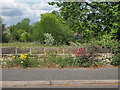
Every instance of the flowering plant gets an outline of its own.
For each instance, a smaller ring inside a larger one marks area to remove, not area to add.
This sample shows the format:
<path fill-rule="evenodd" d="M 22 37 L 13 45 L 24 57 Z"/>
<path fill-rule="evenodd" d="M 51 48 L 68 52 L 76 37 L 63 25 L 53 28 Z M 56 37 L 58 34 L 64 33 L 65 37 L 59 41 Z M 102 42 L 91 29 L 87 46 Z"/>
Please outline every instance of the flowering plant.
<path fill-rule="evenodd" d="M 83 47 L 79 48 L 78 52 L 76 48 L 74 51 L 74 53 L 77 57 L 76 60 L 79 65 L 85 67 L 89 66 L 89 64 L 90 64 L 85 56 L 85 51 L 86 53 L 85 48 L 86 47 L 81 48 Z M 79 58 L 80 56 L 80 60 Z"/>
<path fill-rule="evenodd" d="M 17 67 L 15 66 L 20 66 L 24 68 L 31 67 L 37 67 L 39 65 L 39 61 L 37 56 L 35 55 L 30 55 L 30 53 L 23 53 L 25 54 L 18 55 L 14 55 L 12 59 L 13 60 L 7 60 L 7 62 L 6 62 L 8 67 L 15 67 L 13 66 Z"/>
<path fill-rule="evenodd" d="M 55 40 L 54 40 L 53 36 L 49 33 L 44 33 L 45 39 L 44 41 L 46 45 L 53 45 Z"/>
<path fill-rule="evenodd" d="M 82 49 L 82 46 L 79 50 L 78 52 L 76 48 L 74 52 L 74 53 L 76 56 L 80 56 L 82 59 L 85 55 L 84 56 L 85 48 L 84 46 Z"/>
<path fill-rule="evenodd" d="M 14 59 L 18 60 L 18 64 L 22 65 L 24 67 L 28 67 L 29 66 L 29 62 L 31 58 L 30 55 L 30 53 L 24 53 L 26 54 L 22 54 L 19 56 L 13 56 Z"/>

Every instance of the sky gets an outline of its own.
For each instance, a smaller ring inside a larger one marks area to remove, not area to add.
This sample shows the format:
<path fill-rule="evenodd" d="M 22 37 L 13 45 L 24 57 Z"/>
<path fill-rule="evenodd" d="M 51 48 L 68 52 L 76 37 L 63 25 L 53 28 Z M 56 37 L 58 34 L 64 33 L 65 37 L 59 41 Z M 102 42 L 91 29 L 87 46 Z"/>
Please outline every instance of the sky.
<path fill-rule="evenodd" d="M 60 8 L 55 7 L 57 6 L 52 6 L 48 4 L 48 1 L 54 1 L 52 0 L 0 0 L 0 15 L 3 19 L 3 23 L 7 25 L 5 26 L 8 26 L 16 24 L 21 21 L 25 18 L 29 18 L 30 20 L 30 22 L 31 24 L 35 22 L 40 21 L 40 14 L 49 13 L 50 13 L 54 10 L 56 10 L 56 11 L 60 9 Z"/>

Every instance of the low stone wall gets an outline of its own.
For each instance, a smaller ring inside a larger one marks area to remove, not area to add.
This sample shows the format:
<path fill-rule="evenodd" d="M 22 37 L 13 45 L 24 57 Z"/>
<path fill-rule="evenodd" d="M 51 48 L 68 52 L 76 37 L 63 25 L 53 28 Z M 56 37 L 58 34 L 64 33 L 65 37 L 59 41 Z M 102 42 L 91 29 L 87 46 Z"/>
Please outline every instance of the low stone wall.
<path fill-rule="evenodd" d="M 44 47 L 30 48 L 23 48 L 9 47 L 2 47 L 1 49 L 2 53 L 0 54 L 4 55 L 13 54 L 17 54 L 30 53 L 31 55 L 34 54 L 39 54 L 43 55 L 49 53 L 50 52 L 60 55 L 70 54 L 74 54 L 74 51 L 76 47 L 58 47 L 60 48 L 52 47 L 44 48 Z M 95 52 L 100 53 L 110 53 L 111 51 L 107 48 L 95 47 L 94 51 L 95 49 Z M 85 49 L 88 50 L 88 48 Z"/>
<path fill-rule="evenodd" d="M 38 55 L 36 56 L 40 57 L 44 55 L 46 56 L 47 53 L 53 53 L 59 55 L 72 55 L 72 57 L 75 57 L 74 50 L 76 49 L 74 48 L 79 49 L 75 47 L 58 47 L 60 48 L 54 47 L 50 47 L 46 48 L 42 47 L 32 48 L 24 48 L 8 47 L 2 47 L 1 50 L 2 51 L 0 57 L 3 57 L 0 59 L 4 61 L 4 62 L 8 60 L 12 60 L 12 59 L 11 57 L 16 54 L 19 55 L 26 53 L 30 53 L 30 55 Z M 88 55 L 88 57 L 90 53 L 92 55 L 90 55 L 89 59 L 93 61 L 103 60 L 104 61 L 109 63 L 112 59 L 113 54 L 111 53 L 110 49 L 106 48 L 99 47 L 97 46 L 92 47 L 94 48 L 89 47 L 91 48 L 86 48 L 86 55 Z M 111 58 L 111 59 L 107 59 L 110 58 Z"/>
<path fill-rule="evenodd" d="M 37 56 L 46 55 L 48 53 L 53 53 L 59 55 L 67 55 L 71 54 L 71 55 L 75 56 L 74 53 L 74 51 L 76 47 L 58 47 L 60 48 L 54 47 L 50 47 L 46 48 L 42 47 L 32 48 L 23 48 L 9 47 L 3 47 L 1 48 L 2 54 L 0 56 L 4 57 L 5 56 L 11 56 L 16 54 L 19 55 L 26 53 L 30 53 L 30 55 L 39 55 Z M 91 50 L 93 51 L 92 54 L 94 55 L 91 55 L 92 59 L 95 60 L 99 59 L 103 59 L 107 57 L 109 58 L 110 57 L 114 54 L 110 53 L 111 52 L 110 49 L 106 48 L 99 47 L 97 46 L 93 46 L 95 47 Z M 86 52 L 87 50 L 89 54 L 90 53 L 89 50 L 89 48 L 86 48 Z"/>
<path fill-rule="evenodd" d="M 67 47 L 61 48 L 63 47 L 57 48 L 54 47 L 50 48 L 51 47 L 47 48 L 42 47 L 34 48 L 23 48 L 9 47 L 3 47 L 2 50 L 2 55 L 11 55 L 18 54 L 19 55 L 25 53 L 30 53 L 30 55 L 36 54 L 43 55 L 44 55 L 51 52 L 52 53 L 59 55 L 72 54 L 74 54 L 75 47 Z"/>
<path fill-rule="evenodd" d="M 2 52 L 1 53 L 2 55 L 6 55 L 13 54 L 11 55 L 16 54 L 30 53 L 31 55 L 34 54 L 39 54 L 43 55 L 48 53 L 51 52 L 56 54 L 59 55 L 74 54 L 74 51 L 76 47 L 58 47 L 60 48 L 54 47 L 48 47 L 44 48 L 44 47 L 30 48 L 24 48 L 10 47 L 2 47 L 1 50 Z M 106 48 L 98 47 L 99 46 L 94 46 L 94 49 L 93 50 L 98 53 L 110 53 L 111 52 L 110 49 Z M 88 48 L 86 48 L 86 51 L 90 49 Z"/>

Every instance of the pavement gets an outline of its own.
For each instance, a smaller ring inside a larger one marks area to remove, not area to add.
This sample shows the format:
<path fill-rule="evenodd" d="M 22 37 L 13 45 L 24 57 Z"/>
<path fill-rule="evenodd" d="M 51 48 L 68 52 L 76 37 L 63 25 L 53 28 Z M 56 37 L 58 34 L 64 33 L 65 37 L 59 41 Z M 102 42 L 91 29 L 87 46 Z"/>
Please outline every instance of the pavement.
<path fill-rule="evenodd" d="M 101 87 L 112 88 L 117 88 L 119 85 L 120 84 L 118 78 L 118 68 L 102 68 L 100 69 L 2 69 L 2 87 L 6 88 L 7 87 L 37 87 L 41 88 L 46 87 L 67 87 L 65 88 L 70 87 L 70 88 L 79 87 L 77 88 L 81 87 L 84 88 L 82 87 L 90 88 L 88 87 L 94 88 L 92 87 L 97 87 L 97 88 L 101 86 Z"/>

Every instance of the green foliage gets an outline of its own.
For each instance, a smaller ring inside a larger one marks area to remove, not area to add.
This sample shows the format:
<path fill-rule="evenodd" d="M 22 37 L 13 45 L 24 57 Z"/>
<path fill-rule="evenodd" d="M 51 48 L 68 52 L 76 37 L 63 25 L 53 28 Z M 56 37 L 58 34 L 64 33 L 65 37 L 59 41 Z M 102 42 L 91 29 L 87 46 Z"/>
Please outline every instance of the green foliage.
<path fill-rule="evenodd" d="M 98 40 L 99 39 L 94 39 L 88 43 L 92 44 L 90 45 L 99 45 L 100 46 L 109 48 L 111 51 L 111 53 L 115 53 L 117 49 L 118 50 L 119 50 L 118 47 L 120 47 L 120 45 L 119 41 L 112 39 L 113 40 L 108 39 L 104 39 Z"/>
<path fill-rule="evenodd" d="M 22 33 L 20 37 L 20 41 L 22 42 L 29 41 L 29 39 L 31 39 L 30 33 L 25 33 L 27 32 L 23 33 Z"/>
<path fill-rule="evenodd" d="M 120 65 L 120 53 L 115 54 L 112 58 L 112 61 L 110 63 L 111 65 L 118 66 Z"/>
<path fill-rule="evenodd" d="M 8 34 L 3 34 L 2 37 L 2 42 L 7 42 L 8 43 L 9 42 L 11 38 L 11 34 L 10 33 Z"/>
<path fill-rule="evenodd" d="M 51 53 L 49 54 L 48 54 L 38 58 L 37 56 L 31 56 L 28 54 L 23 54 L 19 56 L 17 55 L 13 56 L 13 60 L 7 60 L 6 63 L 8 64 L 6 64 L 8 68 L 13 67 L 15 67 L 20 66 L 24 68 L 31 67 L 49 68 L 63 68 L 78 67 L 88 67 L 92 66 L 95 67 L 99 67 L 103 66 L 106 62 L 105 62 L 102 60 L 94 61 L 90 62 L 86 59 L 84 58 L 82 59 L 78 57 L 72 57 L 71 55 L 67 56 L 59 56 L 52 53 Z M 116 55 L 115 55 L 110 63 L 112 65 L 116 66 L 120 65 L 120 53 Z"/>
<path fill-rule="evenodd" d="M 0 16 L 0 26 L 2 24 L 3 20 Z"/>
<path fill-rule="evenodd" d="M 34 27 L 34 31 L 32 36 L 33 40 L 34 41 L 35 41 L 42 44 L 44 43 L 44 34 L 40 27 L 39 26 L 39 22 L 36 22 L 33 27 Z"/>
<path fill-rule="evenodd" d="M 104 64 L 103 60 L 100 60 L 96 61 L 92 61 L 92 64 L 90 64 L 94 67 L 100 67 Z"/>
<path fill-rule="evenodd" d="M 6 24 L 2 24 L 2 34 L 1 32 L 2 38 L 2 42 L 7 42 L 7 43 L 11 40 L 11 36 L 12 36 L 9 29 L 4 27 L 6 26 Z M 8 33 L 3 33 L 6 32 Z"/>
<path fill-rule="evenodd" d="M 81 65 L 84 67 L 88 67 L 90 64 L 87 62 L 86 62 Z"/>
<path fill-rule="evenodd" d="M 12 36 L 12 39 L 15 41 L 19 41 L 23 42 L 28 41 L 32 41 L 32 38 L 31 37 L 33 33 L 33 29 L 32 31 L 33 27 L 29 25 L 30 21 L 27 17 L 26 19 L 24 19 L 20 22 L 15 25 L 10 26 L 10 32 Z"/>
<path fill-rule="evenodd" d="M 90 66 L 90 62 L 84 57 L 85 58 L 81 58 L 81 55 L 80 57 L 76 57 L 75 61 L 78 63 L 76 64 L 82 67 L 89 67 Z"/>
<path fill-rule="evenodd" d="M 119 66 L 120 64 L 120 43 L 118 41 L 117 47 L 115 47 L 113 51 L 114 55 L 112 58 L 111 64 L 115 66 Z"/>
<path fill-rule="evenodd" d="M 70 67 L 77 66 L 75 60 L 72 59 L 71 56 L 68 56 L 64 57 L 60 59 L 58 59 L 58 65 L 63 68 L 64 67 Z"/>
<path fill-rule="evenodd" d="M 41 29 L 44 33 L 50 33 L 53 37 L 55 40 L 56 44 L 61 44 L 69 42 L 73 39 L 73 33 L 69 27 L 70 26 L 66 26 L 68 25 L 61 23 L 63 22 L 62 18 L 59 17 L 58 19 L 57 15 L 50 13 L 46 13 L 48 14 L 43 14 L 41 15 L 41 19 L 40 23 Z"/>
<path fill-rule="evenodd" d="M 116 38 L 120 40 L 120 27 L 119 22 L 120 18 L 119 16 L 120 12 L 119 7 L 120 9 L 120 3 L 118 2 L 51 2 L 50 5 L 58 5 L 56 6 L 61 7 L 60 12 L 60 13 L 64 20 L 65 20 L 69 23 L 68 24 L 72 30 L 79 33 L 83 33 L 85 39 L 89 40 L 90 36 L 97 38 L 97 37 L 108 34 L 109 39 L 111 39 Z"/>
<path fill-rule="evenodd" d="M 7 60 L 6 64 L 7 62 L 7 66 L 8 68 L 16 66 L 20 66 L 24 68 L 31 67 L 37 67 L 39 64 L 38 57 L 36 56 L 31 56 L 28 54 L 24 54 L 20 55 L 21 56 L 17 55 L 13 56 L 13 60 Z"/>

